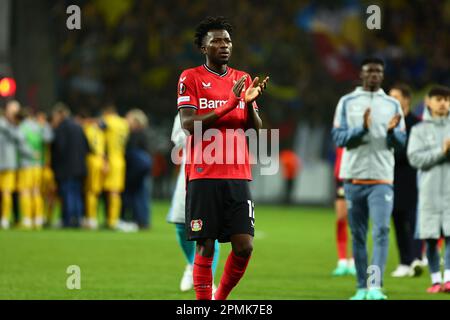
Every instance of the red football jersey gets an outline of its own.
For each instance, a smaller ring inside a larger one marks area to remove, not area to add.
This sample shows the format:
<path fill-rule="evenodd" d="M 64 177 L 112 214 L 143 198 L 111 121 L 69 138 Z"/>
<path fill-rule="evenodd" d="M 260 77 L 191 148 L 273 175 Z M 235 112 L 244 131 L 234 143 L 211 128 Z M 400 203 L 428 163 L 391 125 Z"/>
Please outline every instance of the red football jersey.
<path fill-rule="evenodd" d="M 207 133 L 204 138 L 194 137 L 195 133 L 187 138 L 187 152 L 190 159 L 186 165 L 186 176 L 188 180 L 201 179 L 239 179 L 252 180 L 247 144 L 245 136 L 248 114 L 248 110 L 242 97 L 236 108 L 219 119 L 210 128 L 203 128 L 203 134 L 206 129 L 217 129 L 208 132 L 213 135 L 212 139 Z M 197 114 L 209 113 L 226 103 L 233 86 L 244 75 L 248 76 L 244 87 L 249 88 L 252 80 L 247 73 L 228 67 L 225 73 L 220 74 L 210 69 L 205 65 L 185 70 L 180 76 L 178 84 L 178 108 L 194 108 Z M 226 134 L 226 129 L 234 129 L 233 134 Z M 253 109 L 258 110 L 257 103 L 253 102 Z M 221 143 L 221 148 L 216 147 Z"/>

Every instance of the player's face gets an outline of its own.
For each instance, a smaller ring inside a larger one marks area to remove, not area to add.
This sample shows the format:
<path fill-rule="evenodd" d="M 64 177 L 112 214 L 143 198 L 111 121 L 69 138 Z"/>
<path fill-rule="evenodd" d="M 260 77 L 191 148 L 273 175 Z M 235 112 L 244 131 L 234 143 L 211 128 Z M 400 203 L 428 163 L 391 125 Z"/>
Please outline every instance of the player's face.
<path fill-rule="evenodd" d="M 449 114 L 450 106 L 450 97 L 438 96 L 431 96 L 433 97 L 427 99 L 427 104 L 431 110 L 432 115 L 435 116 L 441 117 L 445 116 Z"/>
<path fill-rule="evenodd" d="M 61 122 L 63 121 L 63 117 L 62 113 L 58 112 L 54 112 L 52 115 L 51 123 L 54 128 L 58 127 Z"/>
<path fill-rule="evenodd" d="M 361 70 L 361 78 L 363 82 L 364 86 L 366 86 L 372 88 L 376 88 L 380 87 L 384 77 L 384 69 L 382 65 L 381 64 L 373 63 L 368 63 L 363 66 Z"/>
<path fill-rule="evenodd" d="M 16 115 L 17 115 L 20 109 L 20 104 L 16 101 L 11 101 L 6 105 L 5 116 L 10 122 L 15 122 Z"/>
<path fill-rule="evenodd" d="M 202 48 L 202 52 L 206 55 L 211 62 L 218 65 L 228 64 L 232 51 L 232 41 L 228 31 L 224 30 L 210 30 L 207 34 L 204 39 L 204 44 Z"/>
<path fill-rule="evenodd" d="M 134 115 L 128 114 L 126 115 L 126 119 L 128 123 L 129 127 L 131 131 L 135 131 L 139 129 L 139 124 L 133 116 Z"/>
<path fill-rule="evenodd" d="M 409 104 L 410 102 L 408 98 L 404 96 L 403 95 L 401 91 L 397 89 L 391 89 L 389 93 L 390 96 L 396 99 L 400 102 L 403 112 L 406 115 L 409 111 Z"/>

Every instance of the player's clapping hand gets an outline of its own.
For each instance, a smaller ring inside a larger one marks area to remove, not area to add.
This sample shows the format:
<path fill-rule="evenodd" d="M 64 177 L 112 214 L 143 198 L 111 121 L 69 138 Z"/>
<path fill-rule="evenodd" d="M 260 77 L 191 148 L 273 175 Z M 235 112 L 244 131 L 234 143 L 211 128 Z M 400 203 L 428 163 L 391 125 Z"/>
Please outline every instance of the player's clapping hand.
<path fill-rule="evenodd" d="M 244 98 L 245 102 L 246 103 L 250 103 L 256 100 L 263 92 L 266 89 L 268 81 L 269 81 L 269 77 L 267 77 L 261 82 L 259 82 L 259 78 L 255 76 L 255 78 L 250 86 L 245 92 Z"/>
<path fill-rule="evenodd" d="M 388 131 L 392 131 L 399 123 L 401 119 L 401 115 L 397 113 L 390 121 L 388 125 Z"/>
<path fill-rule="evenodd" d="M 450 156 L 450 139 L 446 139 L 443 144 L 443 150 L 444 154 L 447 154 L 445 155 Z"/>
<path fill-rule="evenodd" d="M 238 98 L 240 97 L 243 90 L 244 89 L 245 81 L 247 77 L 247 75 L 245 75 L 239 79 L 234 85 L 232 89 L 233 92 L 236 97 Z"/>
<path fill-rule="evenodd" d="M 371 125 L 371 115 L 370 117 L 371 109 L 369 108 L 364 112 L 363 119 L 363 128 L 367 130 Z"/>

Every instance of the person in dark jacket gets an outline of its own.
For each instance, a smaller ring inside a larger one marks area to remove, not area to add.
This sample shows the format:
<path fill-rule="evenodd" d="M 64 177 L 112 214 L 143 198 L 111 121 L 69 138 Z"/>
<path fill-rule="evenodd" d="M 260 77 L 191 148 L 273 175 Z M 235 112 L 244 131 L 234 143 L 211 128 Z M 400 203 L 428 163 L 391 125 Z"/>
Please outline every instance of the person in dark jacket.
<path fill-rule="evenodd" d="M 126 174 L 125 191 L 123 195 L 124 210 L 123 216 L 127 210 L 131 211 L 133 219 L 137 224 L 140 229 L 147 229 L 151 227 L 150 186 L 151 158 L 149 145 L 145 130 L 148 125 L 148 118 L 142 110 L 138 109 L 133 109 L 128 112 L 126 116 L 129 125 L 130 131 L 126 149 Z"/>
<path fill-rule="evenodd" d="M 86 175 L 86 157 L 89 149 L 87 140 L 80 125 L 75 122 L 71 117 L 69 108 L 59 102 L 52 111 L 52 124 L 54 131 L 54 140 L 51 146 L 51 165 L 54 172 L 62 205 L 62 217 L 63 227 L 79 227 L 83 214 L 83 205 L 82 188 L 84 179 Z"/>
<path fill-rule="evenodd" d="M 417 172 L 409 163 L 407 156 L 406 147 L 400 150 L 396 150 L 395 155 L 394 184 L 394 201 L 393 218 L 400 261 L 400 263 L 396 269 L 391 275 L 395 277 L 419 276 L 422 272 L 424 266 L 422 262 L 422 241 L 414 239 L 414 235 L 416 222 L 416 216 L 418 196 L 417 183 Z M 408 138 L 412 127 L 420 121 L 410 110 L 411 90 L 406 84 L 396 84 L 391 89 L 389 94 L 400 102 L 405 117 L 405 121 Z"/>

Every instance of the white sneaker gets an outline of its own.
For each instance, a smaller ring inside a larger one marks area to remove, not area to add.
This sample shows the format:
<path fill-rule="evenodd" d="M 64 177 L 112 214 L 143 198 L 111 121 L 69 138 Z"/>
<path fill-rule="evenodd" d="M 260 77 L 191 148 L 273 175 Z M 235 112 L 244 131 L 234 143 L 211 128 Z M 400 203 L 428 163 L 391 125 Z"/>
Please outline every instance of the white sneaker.
<path fill-rule="evenodd" d="M 1 219 L 1 228 L 7 230 L 5 229 L 9 229 L 10 227 L 10 223 L 8 219 Z"/>
<path fill-rule="evenodd" d="M 22 228 L 27 230 L 31 230 L 32 226 L 32 222 L 31 218 L 25 217 L 22 220 Z"/>
<path fill-rule="evenodd" d="M 44 221 L 43 217 L 35 217 L 34 221 L 34 225 L 36 229 L 41 229 L 43 227 Z"/>
<path fill-rule="evenodd" d="M 398 278 L 403 277 L 409 277 L 414 275 L 413 271 L 409 266 L 405 265 L 399 265 L 396 270 L 391 273 L 391 276 L 394 277 Z"/>
<path fill-rule="evenodd" d="M 86 219 L 86 223 L 85 227 L 90 230 L 97 230 L 98 228 L 98 222 L 96 218 L 88 218 Z"/>
<path fill-rule="evenodd" d="M 215 300 L 214 296 L 217 290 L 217 287 L 213 282 L 212 287 L 212 300 Z"/>
<path fill-rule="evenodd" d="M 139 231 L 139 227 L 136 223 L 132 222 L 130 223 L 129 224 L 129 232 L 137 232 Z"/>
<path fill-rule="evenodd" d="M 185 269 L 180 285 L 180 290 L 183 292 L 189 291 L 189 290 L 193 289 L 193 266 L 189 264 L 188 264 Z"/>
<path fill-rule="evenodd" d="M 417 259 L 413 261 L 410 268 L 411 268 L 413 275 L 411 276 L 417 277 L 421 275 L 423 273 L 424 265 L 422 261 L 418 259 Z"/>
<path fill-rule="evenodd" d="M 116 230 L 128 233 L 131 232 L 137 232 L 138 230 L 137 224 L 123 221 L 119 221 L 116 227 Z"/>

